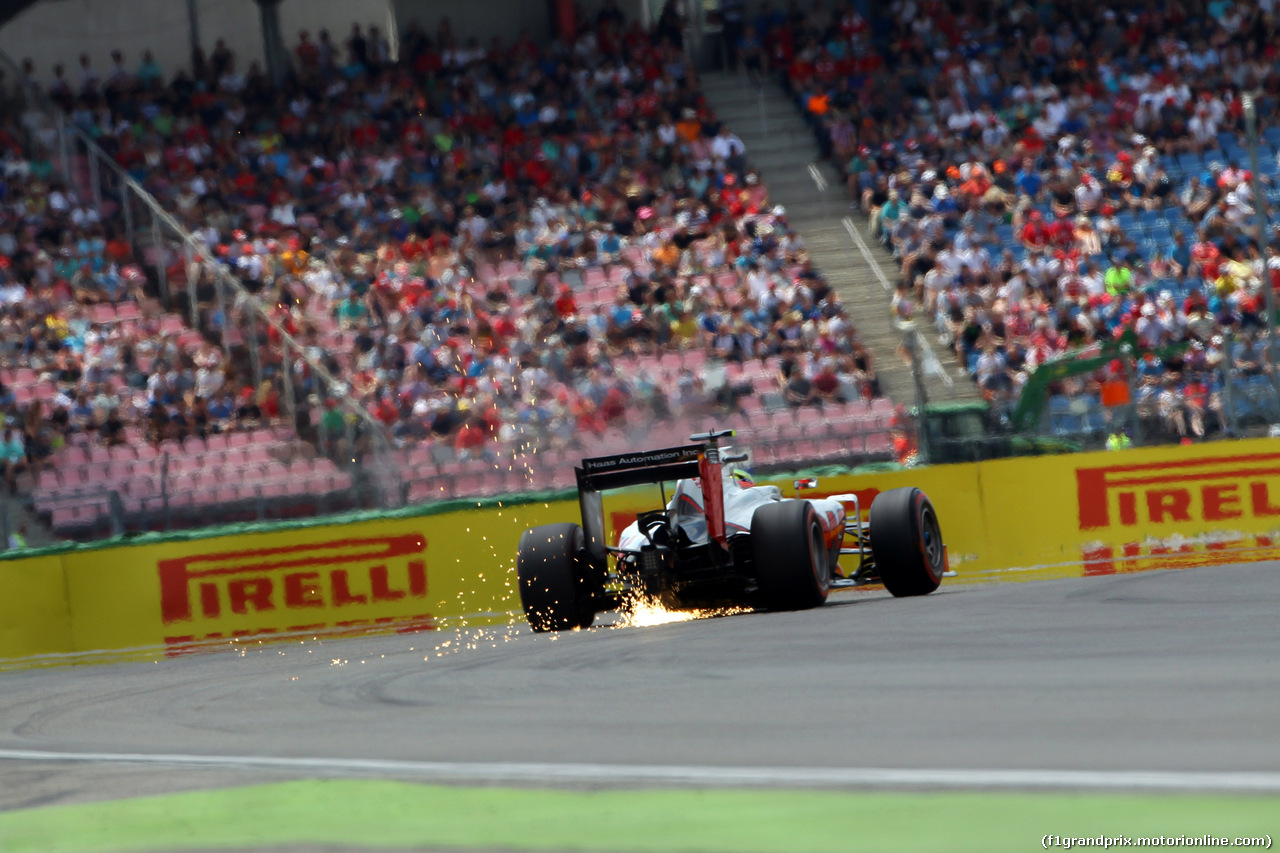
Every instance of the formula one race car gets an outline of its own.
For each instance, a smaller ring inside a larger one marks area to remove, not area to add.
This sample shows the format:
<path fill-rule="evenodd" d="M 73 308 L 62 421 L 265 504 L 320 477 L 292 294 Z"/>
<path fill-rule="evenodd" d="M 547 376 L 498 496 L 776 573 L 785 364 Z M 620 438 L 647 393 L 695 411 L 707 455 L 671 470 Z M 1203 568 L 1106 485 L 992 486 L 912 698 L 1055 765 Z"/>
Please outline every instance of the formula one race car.
<path fill-rule="evenodd" d="M 654 598 L 672 610 L 737 604 L 772 610 L 799 610 L 823 605 L 830 591 L 881 582 L 893 596 L 925 595 L 936 589 L 947 570 L 945 548 L 936 514 L 926 494 L 915 488 L 894 489 L 877 495 L 864 524 L 857 497 L 851 494 L 814 499 L 784 499 L 778 486 L 754 486 L 748 474 L 731 466 L 746 459 L 719 445 L 733 431 L 717 431 L 691 436 L 693 444 L 639 453 L 585 459 L 576 470 L 582 524 L 550 524 L 526 530 L 518 545 L 517 571 L 522 605 L 531 627 L 538 632 L 590 627 L 598 613 L 626 607 L 642 597 Z M 664 484 L 675 480 L 674 492 L 663 508 L 641 513 L 620 535 L 616 546 L 607 544 L 602 492 L 644 484 Z M 841 555 L 858 555 L 859 568 L 846 578 L 837 563 Z"/>

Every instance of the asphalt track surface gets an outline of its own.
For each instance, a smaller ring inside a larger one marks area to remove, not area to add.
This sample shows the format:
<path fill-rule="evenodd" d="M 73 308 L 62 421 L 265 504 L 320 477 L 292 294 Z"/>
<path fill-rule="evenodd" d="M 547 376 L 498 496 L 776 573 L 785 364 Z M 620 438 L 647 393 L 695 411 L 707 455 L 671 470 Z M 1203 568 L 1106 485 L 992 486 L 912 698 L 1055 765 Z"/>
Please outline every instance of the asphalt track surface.
<path fill-rule="evenodd" d="M 816 612 L 747 614 L 640 628 L 600 628 L 553 637 L 510 628 L 285 645 L 140 663 L 0 672 L 0 750 L 470 762 L 792 768 L 944 768 L 958 770 L 1181 771 L 1280 771 L 1276 712 L 1280 705 L 1280 563 L 1264 563 L 1031 583 L 948 585 L 927 598 L 895 600 L 880 592 L 841 593 Z M 116 763 L 0 760 L 0 810 L 320 775 L 289 768 L 145 766 Z"/>

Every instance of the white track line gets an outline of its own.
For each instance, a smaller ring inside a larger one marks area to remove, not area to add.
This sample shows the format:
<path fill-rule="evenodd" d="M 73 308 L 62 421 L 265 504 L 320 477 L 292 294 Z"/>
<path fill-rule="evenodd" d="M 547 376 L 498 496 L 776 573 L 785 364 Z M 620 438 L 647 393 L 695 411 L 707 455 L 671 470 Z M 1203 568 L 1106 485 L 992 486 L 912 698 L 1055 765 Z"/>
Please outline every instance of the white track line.
<path fill-rule="evenodd" d="M 816 164 L 811 163 L 807 167 L 810 176 L 813 181 L 818 192 L 825 192 L 828 186 L 827 182 L 820 172 Z"/>
<path fill-rule="evenodd" d="M 886 292 L 892 292 L 893 286 L 883 272 L 852 219 L 846 215 L 841 221 L 851 240 L 855 244 Z M 940 377 L 948 387 L 953 386 L 954 382 L 934 353 L 924 334 L 918 334 L 917 340 L 920 347 L 925 372 Z"/>
<path fill-rule="evenodd" d="M 305 771 L 315 773 L 371 773 L 441 780 L 464 780 L 497 783 L 581 783 L 627 785 L 681 785 L 705 787 L 872 787 L 974 789 L 1036 789 L 1200 791 L 1266 793 L 1280 793 L 1280 772 L 1085 771 L 1055 770 L 907 769 L 787 767 L 740 767 L 534 763 L 433 762 L 400 760 L 125 753 L 66 752 L 0 749 L 0 760 L 184 766 L 229 769 L 263 769 Z"/>

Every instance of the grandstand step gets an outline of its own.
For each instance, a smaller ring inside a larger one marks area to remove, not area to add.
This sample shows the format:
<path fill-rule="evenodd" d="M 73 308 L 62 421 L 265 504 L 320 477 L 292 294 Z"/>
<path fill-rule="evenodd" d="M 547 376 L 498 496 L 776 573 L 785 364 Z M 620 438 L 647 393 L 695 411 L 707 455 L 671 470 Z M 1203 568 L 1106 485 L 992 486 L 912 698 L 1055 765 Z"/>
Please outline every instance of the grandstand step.
<path fill-rule="evenodd" d="M 786 120 L 767 111 L 762 114 L 759 110 L 747 107 L 717 113 L 721 119 L 741 137 L 744 131 L 757 135 L 757 144 L 766 144 L 772 135 L 782 134 L 798 138 L 805 142 L 813 142 L 813 132 L 801 119 Z"/>
<path fill-rule="evenodd" d="M 788 220 L 803 237 L 816 266 L 823 271 L 844 302 L 863 342 L 871 348 L 883 389 L 893 400 L 910 403 L 917 398 L 910 368 L 898 353 L 903 337 L 890 315 L 891 288 L 898 278 L 897 264 L 885 249 L 867 235 L 865 217 L 850 208 L 845 192 L 829 165 L 821 161 L 814 134 L 778 85 L 769 82 L 763 89 L 747 86 L 741 76 L 721 73 L 704 75 L 703 91 L 720 118 L 743 140 L 751 166 L 758 169 L 769 188 L 771 202 L 785 206 Z M 951 384 L 936 375 L 926 378 L 926 390 L 931 400 L 977 399 L 975 389 L 952 354 L 938 346 L 936 336 L 924 329 L 920 336 L 940 363 Z M 848 228 L 856 229 L 871 258 L 869 263 Z M 776 141 L 783 136 L 789 141 L 785 147 Z M 814 179 L 814 172 L 822 182 L 822 189 Z"/>
<path fill-rule="evenodd" d="M 753 165 L 767 156 L 782 154 L 791 155 L 796 147 L 806 146 L 812 143 L 812 135 L 806 132 L 800 132 L 780 130 L 769 134 L 768 138 L 753 145 L 751 149 L 751 158 Z M 788 156 L 787 160 L 779 162 L 791 162 L 792 158 Z"/>

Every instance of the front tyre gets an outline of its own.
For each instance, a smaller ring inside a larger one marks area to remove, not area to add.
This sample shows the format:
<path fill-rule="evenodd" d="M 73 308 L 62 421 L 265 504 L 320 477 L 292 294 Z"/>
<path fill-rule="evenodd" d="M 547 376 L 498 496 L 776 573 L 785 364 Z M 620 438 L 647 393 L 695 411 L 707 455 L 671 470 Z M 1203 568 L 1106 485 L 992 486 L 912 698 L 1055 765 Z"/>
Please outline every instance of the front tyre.
<path fill-rule="evenodd" d="M 535 632 L 557 631 L 590 627 L 594 620 L 595 612 L 585 581 L 585 562 L 582 557 L 584 537 L 583 530 L 578 524 L 558 523 L 529 529 L 521 537 L 518 548 L 517 571 L 522 606 L 529 623 Z"/>
<path fill-rule="evenodd" d="M 761 603 L 770 610 L 800 610 L 820 606 L 826 601 L 830 586 L 830 568 L 824 534 L 816 512 L 808 501 L 794 500 L 766 504 L 756 509 L 751 522 L 751 543 Z"/>
<path fill-rule="evenodd" d="M 895 597 L 925 595 L 937 589 L 945 571 L 945 551 L 937 516 L 927 496 L 919 488 L 898 488 L 876 495 L 870 509 L 869 530 L 872 553 L 879 576 L 887 590 Z"/>

